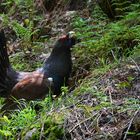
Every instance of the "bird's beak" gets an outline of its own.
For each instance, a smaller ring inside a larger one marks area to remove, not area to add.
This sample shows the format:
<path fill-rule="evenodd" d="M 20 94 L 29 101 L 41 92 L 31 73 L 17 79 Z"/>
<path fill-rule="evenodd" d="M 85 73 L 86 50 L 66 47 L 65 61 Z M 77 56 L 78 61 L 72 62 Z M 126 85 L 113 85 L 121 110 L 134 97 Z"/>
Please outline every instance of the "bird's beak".
<path fill-rule="evenodd" d="M 72 31 L 68 32 L 69 39 L 70 38 L 75 38 L 76 42 L 77 43 L 81 42 L 81 39 L 78 39 L 75 32 L 73 31 Z"/>
<path fill-rule="evenodd" d="M 69 37 L 70 38 L 76 38 L 76 33 L 73 31 L 71 31 L 68 33 Z"/>

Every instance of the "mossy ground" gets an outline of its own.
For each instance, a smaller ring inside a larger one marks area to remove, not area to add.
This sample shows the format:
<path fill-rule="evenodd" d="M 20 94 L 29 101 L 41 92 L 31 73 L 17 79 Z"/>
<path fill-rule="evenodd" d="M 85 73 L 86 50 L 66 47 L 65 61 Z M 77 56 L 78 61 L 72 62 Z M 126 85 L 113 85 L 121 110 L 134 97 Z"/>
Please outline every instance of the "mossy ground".
<path fill-rule="evenodd" d="M 140 81 L 139 77 L 140 73 L 140 57 L 139 59 L 140 51 L 140 25 L 139 27 L 140 19 L 140 15 L 138 10 L 127 13 L 122 19 L 113 22 L 108 20 L 98 8 L 94 8 L 93 15 L 90 19 L 84 19 L 81 15 L 77 15 L 71 23 L 70 26 L 75 30 L 78 37 L 81 38 L 82 42 L 76 45 L 73 51 L 74 62 L 70 89 L 74 89 L 69 93 L 67 88 L 63 88 L 62 95 L 52 101 L 48 95 L 43 101 L 32 101 L 28 103 L 22 99 L 23 106 L 19 109 L 8 116 L 1 116 L 0 121 L 1 125 L 0 128 L 1 139 L 47 139 L 51 140 L 62 139 L 73 139 L 75 138 L 85 140 L 92 138 L 99 140 L 111 140 L 125 138 L 139 138 L 139 131 L 140 127 L 139 122 L 135 123 L 140 107 Z M 22 54 L 26 57 L 22 57 L 17 53 L 11 57 L 12 64 L 17 70 L 31 71 L 42 65 L 43 61 L 39 61 L 39 57 L 35 55 L 28 55 Z M 0 105 L 2 106 L 3 102 L 2 98 Z"/>

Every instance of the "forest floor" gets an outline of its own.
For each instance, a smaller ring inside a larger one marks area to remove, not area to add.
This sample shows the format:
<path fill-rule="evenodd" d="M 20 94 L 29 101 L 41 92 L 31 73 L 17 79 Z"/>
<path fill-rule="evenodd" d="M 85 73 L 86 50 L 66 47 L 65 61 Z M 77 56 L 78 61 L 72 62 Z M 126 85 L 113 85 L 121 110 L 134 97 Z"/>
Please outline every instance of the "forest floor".
<path fill-rule="evenodd" d="M 38 28 L 40 28 L 40 40 L 35 41 L 33 40 L 31 51 L 24 47 L 31 41 L 23 42 L 22 38 L 14 39 L 15 35 L 9 28 L 6 28 L 6 34 L 8 38 L 8 44 L 11 63 L 15 69 L 25 71 L 32 71 L 42 65 L 45 58 L 49 56 L 51 50 L 48 46 L 52 45 L 54 41 L 61 35 L 72 29 L 76 32 L 77 36 L 81 38 L 81 43 L 77 44 L 72 52 L 73 66 L 73 71 L 71 75 L 69 89 L 63 86 L 62 95 L 51 102 L 48 96 L 44 101 L 35 101 L 30 103 L 26 103 L 26 108 L 14 113 L 10 117 L 4 116 L 0 117 L 1 123 L 0 138 L 12 139 L 38 139 L 42 140 L 47 138 L 49 140 L 63 139 L 72 140 L 140 140 L 140 61 L 140 55 L 130 55 L 114 61 L 111 61 L 110 52 L 114 51 L 114 48 L 109 48 L 112 41 L 114 46 L 117 45 L 127 46 L 130 41 L 130 45 L 139 45 L 140 35 L 133 38 L 127 30 L 132 28 L 134 29 L 133 34 L 135 33 L 135 29 L 139 27 L 140 22 L 138 18 L 132 17 L 126 21 L 124 19 L 115 22 L 109 21 L 106 17 L 102 19 L 98 11 L 94 12 L 101 18 L 100 20 L 96 19 L 96 14 L 94 18 L 85 17 L 86 13 L 85 12 L 68 11 L 62 13 L 61 17 L 58 21 L 57 15 L 51 22 L 51 26 L 41 26 L 47 19 L 38 22 Z M 124 30 L 123 24 L 128 24 L 128 29 Z M 135 28 L 133 28 L 131 21 L 135 21 Z M 22 25 L 23 23 L 16 14 L 16 17 Z M 0 99 L 0 105 L 3 106 L 3 99 Z M 113 28 L 108 26 L 113 24 Z M 112 38 L 114 34 L 116 38 Z"/>

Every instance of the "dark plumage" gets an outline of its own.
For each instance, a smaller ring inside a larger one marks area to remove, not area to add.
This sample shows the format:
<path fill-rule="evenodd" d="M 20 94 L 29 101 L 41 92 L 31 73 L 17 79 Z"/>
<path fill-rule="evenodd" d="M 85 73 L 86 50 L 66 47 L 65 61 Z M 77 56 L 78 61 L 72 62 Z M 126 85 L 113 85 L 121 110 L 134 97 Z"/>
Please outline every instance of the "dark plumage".
<path fill-rule="evenodd" d="M 18 72 L 16 71 L 11 67 L 7 53 L 6 42 L 5 36 L 3 31 L 1 31 L 0 34 L 0 96 L 5 97 L 7 97 L 6 102 L 6 104 L 4 108 L 11 104 L 11 97 L 18 99 L 25 98 L 23 99 L 30 100 L 41 99 L 45 97 L 45 95 L 49 93 L 50 89 L 52 90 L 53 94 L 58 95 L 61 93 L 61 87 L 68 84 L 68 79 L 70 75 L 72 67 L 71 52 L 71 48 L 76 42 L 76 38 L 70 34 L 68 34 L 64 36 L 57 40 L 51 53 L 51 54 L 48 59 L 47 58 L 43 66 L 43 67 L 33 72 Z"/>

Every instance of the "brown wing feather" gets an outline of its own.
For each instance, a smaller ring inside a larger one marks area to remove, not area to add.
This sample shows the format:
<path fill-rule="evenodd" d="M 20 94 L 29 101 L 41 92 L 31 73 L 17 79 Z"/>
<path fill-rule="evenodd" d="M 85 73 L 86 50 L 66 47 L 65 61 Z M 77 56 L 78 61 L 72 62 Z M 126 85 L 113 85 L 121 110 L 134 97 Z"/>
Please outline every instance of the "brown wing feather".
<path fill-rule="evenodd" d="M 46 78 L 45 78 L 43 74 L 38 73 L 35 73 L 31 74 L 26 77 L 16 84 L 12 90 L 10 97 L 11 96 L 12 96 L 18 99 L 24 98 L 24 99 L 28 100 L 32 100 L 41 98 L 45 97 L 46 94 L 50 92 L 49 91 L 51 88 L 51 82 Z"/>

